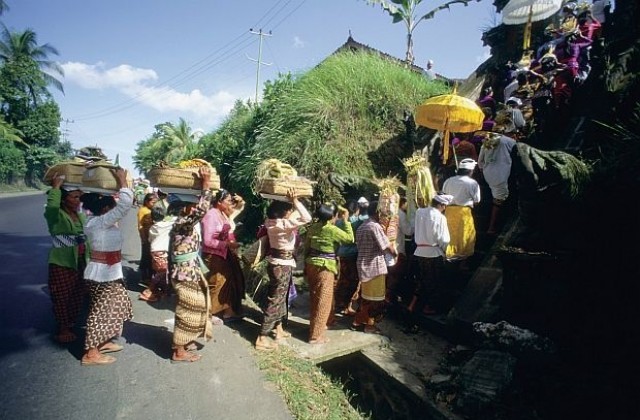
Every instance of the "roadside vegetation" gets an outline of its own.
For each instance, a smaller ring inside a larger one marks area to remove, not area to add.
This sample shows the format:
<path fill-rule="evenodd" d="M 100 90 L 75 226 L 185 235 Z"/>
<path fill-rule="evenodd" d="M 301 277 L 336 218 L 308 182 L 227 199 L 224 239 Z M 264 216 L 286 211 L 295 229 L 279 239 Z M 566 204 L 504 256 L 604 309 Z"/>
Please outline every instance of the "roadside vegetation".
<path fill-rule="evenodd" d="M 293 351 L 285 347 L 280 347 L 277 352 L 256 352 L 256 358 L 260 369 L 264 371 L 267 378 L 277 386 L 294 418 L 298 419 L 319 420 L 357 420 L 370 418 L 366 414 L 360 413 L 350 405 L 348 396 L 340 383 L 332 380 L 318 367 L 311 362 L 297 357 Z"/>

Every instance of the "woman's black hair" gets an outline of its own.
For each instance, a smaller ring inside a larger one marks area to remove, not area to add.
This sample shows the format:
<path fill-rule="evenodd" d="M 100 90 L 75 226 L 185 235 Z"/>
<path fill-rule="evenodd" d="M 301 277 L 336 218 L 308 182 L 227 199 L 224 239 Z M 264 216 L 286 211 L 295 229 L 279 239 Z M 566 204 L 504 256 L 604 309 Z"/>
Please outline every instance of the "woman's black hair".
<path fill-rule="evenodd" d="M 287 211 L 293 210 L 293 203 L 288 202 L 273 200 L 267 209 L 266 214 L 267 219 L 280 219 L 285 217 Z"/>
<path fill-rule="evenodd" d="M 155 193 L 154 193 L 148 193 L 144 196 L 143 203 L 145 205 L 153 199 L 158 197 L 157 196 Z"/>
<path fill-rule="evenodd" d="M 151 218 L 153 222 L 157 222 L 162 221 L 165 217 L 167 213 L 167 212 L 164 207 L 160 206 L 154 206 L 151 210 Z"/>
<path fill-rule="evenodd" d="M 370 202 L 368 208 L 368 213 L 369 217 L 373 217 L 372 216 L 377 219 L 378 215 L 378 206 L 379 202 L 376 200 L 374 200 Z"/>
<path fill-rule="evenodd" d="M 212 204 L 215 205 L 220 202 L 222 201 L 229 196 L 231 196 L 230 192 L 224 189 L 219 189 L 215 195 L 212 200 Z"/>
<path fill-rule="evenodd" d="M 336 216 L 338 210 L 336 205 L 331 203 L 325 203 L 320 206 L 316 211 L 316 217 L 322 222 L 326 222 L 330 220 Z"/>
<path fill-rule="evenodd" d="M 84 193 L 80 199 L 84 208 L 88 210 L 95 215 L 101 215 L 105 207 L 111 208 L 115 206 L 116 202 L 113 196 L 108 195 L 104 195 L 96 193 Z"/>
<path fill-rule="evenodd" d="M 182 201 L 174 201 L 169 204 L 169 205 L 166 212 L 168 216 L 179 216 L 179 215 L 183 208 L 187 206 L 189 203 Z"/>

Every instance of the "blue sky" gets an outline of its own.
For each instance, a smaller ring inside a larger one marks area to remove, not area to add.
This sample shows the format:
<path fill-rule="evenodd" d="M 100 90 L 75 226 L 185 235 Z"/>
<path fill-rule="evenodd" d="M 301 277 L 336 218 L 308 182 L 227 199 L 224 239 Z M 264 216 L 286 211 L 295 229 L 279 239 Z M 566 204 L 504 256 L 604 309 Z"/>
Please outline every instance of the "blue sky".
<path fill-rule="evenodd" d="M 75 148 L 98 144 L 112 159 L 118 152 L 121 164 L 132 169 L 131 157 L 138 142 L 147 138 L 153 133 L 155 125 L 167 121 L 176 123 L 181 116 L 194 128 L 209 132 L 223 120 L 237 99 L 254 99 L 256 84 L 256 62 L 260 37 L 250 33 L 250 29 L 272 31 L 272 36 L 263 38 L 262 61 L 272 65 L 261 66 L 260 85 L 280 73 L 305 71 L 319 63 L 347 40 L 350 30 L 355 40 L 400 58 L 405 56 L 406 31 L 402 23 L 394 24 L 386 13 L 362 0 L 81 0 L 7 0 L 10 9 L 1 18 L 9 29 L 19 31 L 30 28 L 36 32 L 39 44 L 49 43 L 61 53 L 55 58 L 65 68 L 65 95 L 54 93 L 63 117 L 61 130 Z M 466 78 L 488 55 L 488 48 L 482 46 L 481 31 L 500 23 L 491 1 L 486 0 L 466 6 L 457 5 L 436 14 L 435 18 L 421 23 L 414 32 L 414 52 L 417 64 L 423 66 L 428 59 L 433 59 L 437 72 L 451 78 Z M 441 4 L 441 0 L 426 0 L 419 10 L 424 13 Z"/>

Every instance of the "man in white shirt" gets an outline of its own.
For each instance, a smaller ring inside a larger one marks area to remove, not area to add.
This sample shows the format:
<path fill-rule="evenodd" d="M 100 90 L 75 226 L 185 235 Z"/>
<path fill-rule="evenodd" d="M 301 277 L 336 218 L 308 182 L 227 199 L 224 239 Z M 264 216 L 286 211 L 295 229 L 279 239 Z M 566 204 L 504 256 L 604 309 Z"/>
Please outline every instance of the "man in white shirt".
<path fill-rule="evenodd" d="M 447 248 L 446 255 L 447 259 L 464 259 L 473 255 L 475 247 L 476 235 L 475 225 L 472 210 L 474 206 L 480 202 L 480 188 L 478 182 L 471 177 L 477 163 L 472 159 L 468 158 L 460 161 L 458 166 L 457 175 L 449 178 L 445 182 L 443 186 L 443 192 L 453 196 L 452 201 L 446 211 L 446 216 L 451 240 Z"/>
<path fill-rule="evenodd" d="M 414 295 L 407 309 L 411 315 L 408 332 L 417 332 L 417 319 L 420 312 L 426 315 L 437 313 L 434 307 L 438 302 L 439 294 L 442 290 L 442 282 L 444 275 L 444 264 L 447 247 L 450 241 L 450 237 L 446 218 L 444 212 L 446 208 L 453 200 L 453 195 L 438 194 L 433 198 L 429 207 L 417 209 L 415 217 L 415 231 L 414 235 L 416 244 L 415 256 L 418 270 L 418 281 L 414 290 Z"/>

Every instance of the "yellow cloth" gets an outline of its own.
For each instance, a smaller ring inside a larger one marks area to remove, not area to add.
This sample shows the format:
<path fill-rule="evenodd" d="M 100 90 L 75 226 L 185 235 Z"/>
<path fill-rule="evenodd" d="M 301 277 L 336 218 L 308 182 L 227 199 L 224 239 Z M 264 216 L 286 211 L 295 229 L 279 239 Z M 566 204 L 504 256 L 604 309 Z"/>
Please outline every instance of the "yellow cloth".
<path fill-rule="evenodd" d="M 450 235 L 450 242 L 447 248 L 446 255 L 447 258 L 466 258 L 472 256 L 474 253 L 476 237 L 476 232 L 471 207 L 455 206 L 447 206 L 445 213 Z"/>
<path fill-rule="evenodd" d="M 149 230 L 153 222 L 151 218 L 151 209 L 143 205 L 138 211 L 137 216 L 138 228 L 139 234 L 141 239 L 143 243 L 149 242 L 148 235 L 149 237 Z"/>
<path fill-rule="evenodd" d="M 365 282 L 361 282 L 361 295 L 363 299 L 371 301 L 383 301 L 385 298 L 386 288 L 385 275 L 379 275 Z"/>

